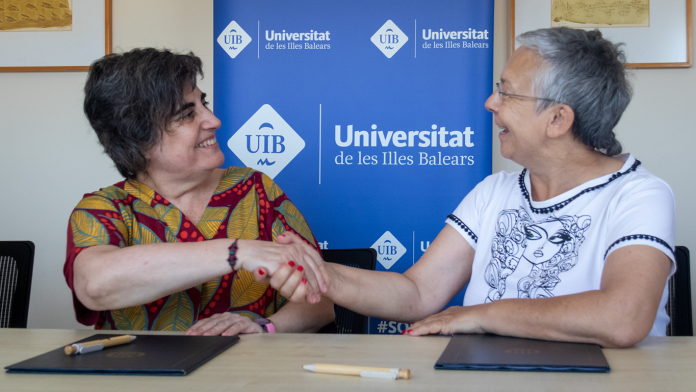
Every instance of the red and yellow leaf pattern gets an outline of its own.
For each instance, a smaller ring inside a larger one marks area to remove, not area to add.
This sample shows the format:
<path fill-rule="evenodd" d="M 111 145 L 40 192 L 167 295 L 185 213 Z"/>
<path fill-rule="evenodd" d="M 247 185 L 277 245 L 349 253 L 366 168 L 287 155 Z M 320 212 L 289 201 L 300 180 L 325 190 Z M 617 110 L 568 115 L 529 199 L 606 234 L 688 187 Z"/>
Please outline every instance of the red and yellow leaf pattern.
<path fill-rule="evenodd" d="M 230 304 L 230 308 L 239 307 L 251 304 L 253 302 L 261 298 L 268 288 L 268 284 L 259 284 L 254 279 L 253 274 L 244 270 L 239 270 L 234 277 L 232 291 L 231 289 Z"/>
<path fill-rule="evenodd" d="M 272 237 L 273 241 L 276 241 L 278 236 L 284 233 L 286 230 L 285 226 L 279 218 L 276 218 L 273 225 L 272 230 Z"/>
<path fill-rule="evenodd" d="M 269 201 L 273 201 L 281 195 L 284 194 L 283 193 L 279 186 L 267 175 L 263 174 L 262 177 L 262 181 L 264 188 L 266 194 L 267 194 Z"/>
<path fill-rule="evenodd" d="M 253 169 L 240 167 L 230 167 L 227 172 L 216 189 L 215 194 L 219 194 L 228 190 L 233 187 L 237 184 L 248 179 L 254 172 Z"/>
<path fill-rule="evenodd" d="M 132 241 L 134 245 L 147 244 L 159 243 L 163 242 L 151 229 L 146 226 L 142 224 L 138 223 L 131 237 Z"/>
<path fill-rule="evenodd" d="M 179 209 L 172 205 L 157 204 L 155 207 L 155 211 L 160 218 L 166 222 L 170 230 L 173 232 L 174 236 L 178 233 L 181 223 L 182 218 L 182 214 Z"/>
<path fill-rule="evenodd" d="M 277 211 L 281 212 L 285 218 L 286 222 L 289 226 L 303 237 L 310 242 L 310 244 L 316 247 L 316 242 L 314 241 L 314 237 L 304 217 L 290 200 L 285 200 L 277 209 Z"/>
<path fill-rule="evenodd" d="M 125 242 L 128 242 L 130 237 L 128 229 L 127 229 L 125 224 L 119 219 L 115 218 L 111 218 L 109 219 L 111 223 L 118 231 L 122 236 Z"/>
<path fill-rule="evenodd" d="M 147 244 L 206 241 L 211 239 L 236 238 L 252 240 L 274 240 L 288 228 L 296 231 L 314 245 L 316 242 L 303 217 L 282 191 L 268 176 L 248 168 L 228 168 L 197 226 L 174 205 L 149 187 L 134 180 L 124 181 L 85 196 L 71 215 L 65 274 L 72 278 L 74 259 L 81 250 L 90 246 L 107 244 L 121 247 Z M 274 314 L 288 301 L 268 285 L 255 283 L 251 272 L 237 271 L 143 305 L 107 311 L 97 312 L 82 309 L 76 313 L 79 321 L 85 324 L 96 324 L 96 328 L 139 330 L 185 331 L 196 322 L 221 312 L 233 312 L 253 319 Z"/>
<path fill-rule="evenodd" d="M 235 238 L 252 240 L 258 238 L 258 202 L 256 192 L 249 192 L 237 205 L 232 212 L 228 220 L 227 235 L 228 238 Z"/>
<path fill-rule="evenodd" d="M 221 281 L 221 276 L 214 279 L 205 283 L 200 287 L 201 297 L 200 302 L 203 307 L 207 306 L 211 299 L 218 289 Z"/>
<path fill-rule="evenodd" d="M 81 200 L 76 207 L 76 209 L 83 209 L 102 210 L 114 212 L 118 212 L 117 208 L 114 205 L 111 201 L 102 197 L 96 196 L 90 196 Z"/>
<path fill-rule="evenodd" d="M 200 231 L 207 239 L 211 239 L 215 235 L 219 228 L 222 222 L 224 221 L 228 214 L 229 208 L 223 207 L 208 207 L 205 211 L 198 224 L 197 227 Z"/>
<path fill-rule="evenodd" d="M 74 243 L 76 247 L 88 247 L 98 245 L 108 245 L 110 236 L 104 225 L 95 217 L 86 211 L 78 210 L 71 215 L 71 227 Z"/>
<path fill-rule="evenodd" d="M 155 220 L 161 220 L 160 215 L 147 203 L 143 201 L 138 199 L 133 202 L 133 208 L 134 212 L 144 215 Z"/>
<path fill-rule="evenodd" d="M 110 186 L 93 193 L 94 194 L 105 198 L 109 200 L 121 200 L 126 198 L 128 194 L 125 190 L 116 186 Z"/>
<path fill-rule="evenodd" d="M 129 234 L 133 232 L 134 222 L 134 218 L 131 207 L 130 206 L 126 206 L 121 209 L 121 216 L 126 227 L 126 229 Z M 128 238 L 131 236 L 129 235 L 127 236 L 123 238 Z M 130 243 L 130 241 L 127 242 Z"/>
<path fill-rule="evenodd" d="M 115 329 L 124 330 L 146 330 L 148 322 L 147 314 L 143 306 L 136 306 L 115 310 L 110 313 L 114 321 Z"/>
<path fill-rule="evenodd" d="M 125 181 L 124 190 L 136 198 L 141 200 L 149 206 L 155 197 L 155 192 L 151 188 L 146 185 L 133 180 L 128 180 L 130 181 Z"/>
<path fill-rule="evenodd" d="M 154 330 L 163 331 L 186 331 L 193 325 L 194 315 L 194 304 L 185 292 L 180 292 L 170 295 L 166 303 L 154 322 Z"/>

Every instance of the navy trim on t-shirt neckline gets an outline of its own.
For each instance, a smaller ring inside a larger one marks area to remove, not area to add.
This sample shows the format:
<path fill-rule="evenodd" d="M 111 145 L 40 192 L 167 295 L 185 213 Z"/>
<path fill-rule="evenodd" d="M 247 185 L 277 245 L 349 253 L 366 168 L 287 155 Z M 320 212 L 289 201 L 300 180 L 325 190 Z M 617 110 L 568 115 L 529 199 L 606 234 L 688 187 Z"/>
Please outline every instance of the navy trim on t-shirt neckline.
<path fill-rule="evenodd" d="M 574 196 L 564 201 L 558 203 L 552 206 L 541 208 L 536 208 L 532 206 L 530 195 L 526 188 L 524 179 L 527 171 L 526 167 L 521 173 L 518 180 L 521 192 L 527 201 L 532 212 L 539 214 L 548 214 L 563 208 L 582 195 L 602 188 L 615 180 L 636 170 L 641 163 L 637 158 L 634 163 L 626 171 L 614 173 L 605 183 L 584 189 Z"/>

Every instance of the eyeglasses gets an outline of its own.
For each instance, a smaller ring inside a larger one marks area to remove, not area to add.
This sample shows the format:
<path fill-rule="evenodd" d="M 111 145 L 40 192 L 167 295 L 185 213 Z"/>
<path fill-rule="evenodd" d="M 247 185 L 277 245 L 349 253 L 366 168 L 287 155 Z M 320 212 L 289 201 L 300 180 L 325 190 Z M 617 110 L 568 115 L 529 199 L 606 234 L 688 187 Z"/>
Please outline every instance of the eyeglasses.
<path fill-rule="evenodd" d="M 508 93 L 503 92 L 501 88 L 500 83 L 496 83 L 496 87 L 498 94 L 500 102 L 502 102 L 502 96 L 507 96 L 512 97 L 523 98 L 541 100 L 547 101 L 555 103 L 560 103 L 557 101 L 552 99 L 535 97 L 529 96 L 520 95 Z"/>

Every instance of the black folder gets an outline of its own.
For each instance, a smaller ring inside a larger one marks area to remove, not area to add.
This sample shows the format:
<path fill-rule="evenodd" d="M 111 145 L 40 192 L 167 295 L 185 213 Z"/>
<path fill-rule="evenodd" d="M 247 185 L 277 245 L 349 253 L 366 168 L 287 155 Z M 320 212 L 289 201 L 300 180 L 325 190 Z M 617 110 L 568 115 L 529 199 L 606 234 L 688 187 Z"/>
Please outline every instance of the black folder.
<path fill-rule="evenodd" d="M 610 368 L 599 346 L 594 344 L 558 342 L 517 338 L 486 334 L 456 334 L 451 339 L 448 345 L 436 363 L 435 369 L 454 370 L 479 370 L 524 371 L 577 372 L 609 372 Z"/>
<path fill-rule="evenodd" d="M 6 367 L 7 373 L 63 373 L 86 374 L 184 376 L 227 349 L 239 341 L 239 337 L 210 336 L 139 335 L 131 343 L 106 348 L 96 352 L 68 356 L 64 352 L 64 346 L 43 354 Z M 98 334 L 70 344 L 110 338 L 118 335 Z"/>

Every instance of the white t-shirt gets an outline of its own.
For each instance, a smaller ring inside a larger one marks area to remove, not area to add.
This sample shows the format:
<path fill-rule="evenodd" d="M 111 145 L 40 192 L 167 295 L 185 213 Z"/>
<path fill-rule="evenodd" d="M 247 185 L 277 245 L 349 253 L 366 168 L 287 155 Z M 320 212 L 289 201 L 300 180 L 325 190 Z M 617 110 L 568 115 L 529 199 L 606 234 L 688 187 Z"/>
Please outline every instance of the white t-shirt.
<path fill-rule="evenodd" d="M 671 189 L 665 182 L 650 173 L 630 154 L 615 157 L 626 162 L 620 171 L 590 181 L 549 200 L 537 202 L 531 200 L 529 173 L 526 169 L 521 172 L 502 172 L 489 176 L 470 192 L 446 221 L 460 233 L 476 251 L 472 268 L 472 275 L 464 297 L 464 306 L 474 305 L 506 298 L 541 298 L 565 295 L 599 289 L 605 260 L 611 252 L 628 245 L 649 245 L 664 252 L 672 261 L 671 274 L 676 268 L 674 260 L 675 204 Z M 669 319 L 665 310 L 668 293 L 666 285 L 650 336 L 665 336 Z"/>

